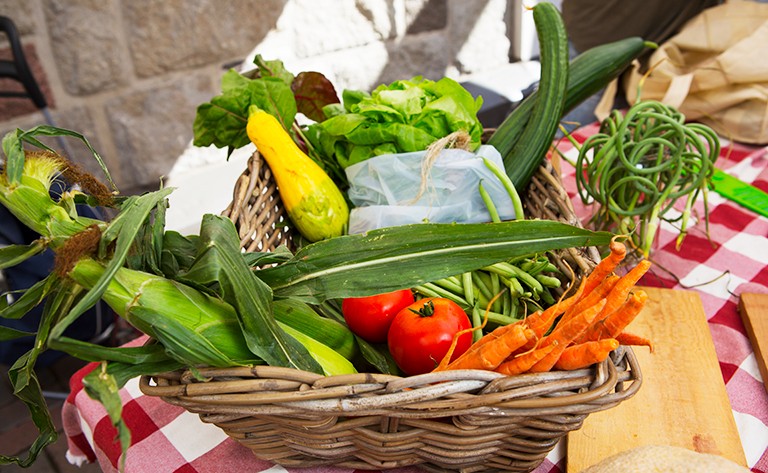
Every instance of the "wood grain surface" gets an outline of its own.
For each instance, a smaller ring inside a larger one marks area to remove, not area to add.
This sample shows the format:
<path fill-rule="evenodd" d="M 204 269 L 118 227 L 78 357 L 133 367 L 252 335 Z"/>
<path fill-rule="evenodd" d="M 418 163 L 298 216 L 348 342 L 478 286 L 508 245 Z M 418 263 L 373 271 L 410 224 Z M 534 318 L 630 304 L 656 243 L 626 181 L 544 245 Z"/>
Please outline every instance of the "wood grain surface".
<path fill-rule="evenodd" d="M 612 455 L 641 445 L 666 445 L 682 447 L 695 451 L 720 455 L 746 467 L 746 460 L 730 405 L 705 314 L 698 294 L 694 292 L 652 288 L 644 288 L 650 296 L 643 311 L 627 330 L 649 338 L 654 342 L 654 352 L 650 353 L 646 347 L 635 347 L 644 382 L 637 394 L 616 407 L 589 415 L 582 428 L 569 434 L 567 440 L 567 473 L 575 473 Z"/>
<path fill-rule="evenodd" d="M 739 312 L 746 329 L 754 351 L 763 381 L 764 385 L 768 392 L 768 294 L 743 293 L 740 298 Z"/>

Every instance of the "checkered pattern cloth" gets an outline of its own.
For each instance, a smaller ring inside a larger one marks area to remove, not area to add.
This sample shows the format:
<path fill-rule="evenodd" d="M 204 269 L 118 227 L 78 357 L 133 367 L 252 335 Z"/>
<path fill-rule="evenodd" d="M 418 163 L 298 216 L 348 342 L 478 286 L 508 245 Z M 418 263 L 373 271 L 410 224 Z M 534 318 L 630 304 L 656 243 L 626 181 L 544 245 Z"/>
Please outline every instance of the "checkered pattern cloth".
<path fill-rule="evenodd" d="M 702 221 L 692 228 L 679 250 L 675 248 L 676 230 L 670 226 L 662 226 L 653 252 L 655 267 L 664 267 L 668 272 L 654 270 L 641 281 L 642 285 L 698 291 L 704 305 L 722 372 L 749 467 L 755 472 L 768 473 L 768 393 L 763 385 L 754 353 L 737 310 L 739 293 L 746 292 L 768 293 L 768 220 L 724 199 L 715 193 L 709 193 L 710 241 L 705 235 Z M 197 416 L 154 397 L 146 397 L 139 391 L 138 380 L 132 380 L 120 393 L 124 403 L 123 415 L 132 433 L 132 445 L 125 460 L 127 473 L 154 472 L 201 473 L 227 471 L 278 472 L 286 469 L 255 458 L 249 450 L 228 437 L 218 427 L 202 423 Z M 90 399 L 82 389 L 82 377 L 94 366 L 88 366 L 71 379 L 71 393 L 63 409 L 63 423 L 69 446 L 68 458 L 73 463 L 98 461 L 104 472 L 117 472 L 120 453 L 119 445 L 114 441 L 116 433 L 100 404 Z M 717 167 L 768 192 L 768 148 L 749 147 L 723 142 L 723 149 Z M 577 198 L 573 167 L 563 162 L 564 186 L 571 196 L 578 215 L 586 220 L 592 211 Z M 534 473 L 561 473 L 565 471 L 565 449 L 561 442 Z M 323 467 L 299 470 L 302 473 L 354 473 L 349 469 Z M 596 131 L 596 124 L 576 132 L 574 136 L 580 142 Z M 563 142 L 558 147 L 573 159 L 576 152 L 569 143 Z M 412 473 L 417 469 L 399 469 L 397 473 Z M 704 205 L 700 202 L 695 209 L 701 216 Z"/>

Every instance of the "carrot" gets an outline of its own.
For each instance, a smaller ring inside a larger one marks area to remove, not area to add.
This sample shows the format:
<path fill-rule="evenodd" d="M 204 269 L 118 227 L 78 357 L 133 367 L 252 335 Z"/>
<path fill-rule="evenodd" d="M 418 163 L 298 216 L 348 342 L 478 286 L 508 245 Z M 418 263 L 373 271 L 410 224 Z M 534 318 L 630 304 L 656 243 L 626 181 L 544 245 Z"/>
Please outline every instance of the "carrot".
<path fill-rule="evenodd" d="M 607 302 L 602 315 L 607 315 L 611 314 L 619 308 L 626 301 L 634 287 L 644 274 L 649 270 L 651 263 L 647 260 L 642 260 L 618 281 L 611 290 L 606 298 Z"/>
<path fill-rule="evenodd" d="M 552 326 L 556 318 L 564 312 L 572 307 L 582 297 L 585 279 L 582 279 L 577 291 L 570 297 L 563 299 L 562 298 L 555 304 L 543 311 L 537 311 L 522 321 L 515 323 L 523 323 L 529 327 L 535 333 L 535 337 L 527 342 L 524 346 L 519 348 L 516 354 L 527 352 L 534 348 L 537 342 Z"/>
<path fill-rule="evenodd" d="M 486 308 L 483 320 L 480 325 L 464 330 L 460 331 L 454 335 L 452 342 L 446 354 L 433 371 L 442 371 L 446 369 L 452 358 L 459 339 L 464 334 L 483 329 L 486 325 L 488 320 L 488 312 L 495 301 L 500 297 L 503 291 L 495 295 L 489 302 Z M 494 339 L 500 335 L 498 334 L 493 337 L 487 338 L 484 336 L 474 343 L 465 353 L 477 350 L 484 344 L 494 340 Z"/>
<path fill-rule="evenodd" d="M 576 292 L 571 296 L 565 299 L 561 299 L 556 303 L 543 311 L 538 311 L 528 317 L 523 321 L 528 327 L 534 331 L 537 337 L 542 337 L 552 325 L 557 316 L 571 308 L 582 297 L 585 285 L 585 281 L 583 280 Z"/>
<path fill-rule="evenodd" d="M 479 369 L 492 370 L 496 368 L 515 350 L 527 342 L 529 336 L 533 337 L 533 333 L 520 325 L 513 324 L 496 328 L 494 331 L 484 336 L 489 340 L 481 344 L 474 350 L 469 350 L 447 365 L 444 369 Z M 481 342 L 479 340 L 475 345 Z M 442 369 L 436 369 L 437 372 Z"/>
<path fill-rule="evenodd" d="M 541 346 L 545 347 L 551 344 L 557 344 L 559 347 L 553 350 L 531 367 L 529 371 L 538 372 L 549 371 L 569 344 L 579 336 L 583 331 L 587 329 L 597 315 L 602 309 L 605 304 L 605 300 L 600 300 L 597 304 L 584 310 L 565 323 L 559 323 L 557 327 L 548 335 L 541 340 Z"/>
<path fill-rule="evenodd" d="M 560 357 L 553 367 L 560 370 L 572 370 L 584 368 L 596 363 L 601 362 L 607 358 L 611 351 L 615 350 L 619 346 L 619 342 L 615 339 L 610 338 L 596 341 L 590 341 L 568 347 L 564 350 Z"/>
<path fill-rule="evenodd" d="M 514 375 L 526 372 L 540 360 L 558 348 L 558 342 L 556 341 L 545 347 L 538 348 L 516 356 L 504 362 L 497 367 L 495 371 L 505 375 Z"/>
<path fill-rule="evenodd" d="M 579 301 L 563 314 L 560 323 L 566 322 L 586 309 L 593 306 L 608 295 L 613 289 L 620 279 L 620 277 L 614 274 L 609 274 L 589 293 L 585 292 Z"/>
<path fill-rule="evenodd" d="M 615 236 L 609 244 L 610 254 L 603 258 L 586 278 L 587 281 L 585 289 L 585 293 L 589 293 L 599 285 L 606 277 L 614 272 L 619 263 L 624 259 L 627 250 L 625 245 L 616 240 L 621 237 Z"/>
<path fill-rule="evenodd" d="M 643 289 L 638 289 L 630 295 L 628 299 L 616 310 L 601 319 L 602 313 L 598 318 L 586 331 L 575 340 L 575 343 L 598 340 L 606 338 L 616 338 L 634 319 L 644 307 L 648 297 L 647 293 Z"/>
<path fill-rule="evenodd" d="M 648 339 L 644 337 L 631 333 L 627 332 L 622 332 L 616 336 L 616 340 L 622 345 L 645 346 L 649 347 L 651 354 L 655 351 L 652 342 Z"/>

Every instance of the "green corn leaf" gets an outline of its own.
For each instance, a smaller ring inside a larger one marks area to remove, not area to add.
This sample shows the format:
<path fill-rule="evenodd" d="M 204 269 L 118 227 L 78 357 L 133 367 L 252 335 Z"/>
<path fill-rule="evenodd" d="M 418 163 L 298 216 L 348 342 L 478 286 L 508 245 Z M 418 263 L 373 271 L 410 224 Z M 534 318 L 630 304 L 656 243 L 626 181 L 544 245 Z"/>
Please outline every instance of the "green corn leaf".
<path fill-rule="evenodd" d="M 179 273 L 188 270 L 194 263 L 197 253 L 199 237 L 195 235 L 184 236 L 175 231 L 166 231 L 163 236 L 161 260 L 161 266 L 162 274 L 172 279 L 176 279 Z"/>
<path fill-rule="evenodd" d="M 595 232 L 557 222 L 544 220 L 522 220 L 488 224 L 417 224 L 380 229 L 357 235 L 349 235 L 322 241 L 303 247 L 291 260 L 278 266 L 259 271 L 259 277 L 271 286 L 276 297 L 296 297 L 311 303 L 318 303 L 331 298 L 358 297 L 407 288 L 480 268 L 521 255 L 572 247 L 595 246 L 608 244 L 613 234 L 606 232 Z"/>
<path fill-rule="evenodd" d="M 127 425 L 122 418 L 122 401 L 119 394 L 119 385 L 114 375 L 110 374 L 106 368 L 106 362 L 99 367 L 87 375 L 83 379 L 83 388 L 90 397 L 98 401 L 103 405 L 113 426 L 117 428 L 117 435 L 123 454 L 120 461 L 120 471 L 125 471 L 125 462 L 126 458 L 125 454 L 130 446 L 131 442 L 131 433 Z"/>
<path fill-rule="evenodd" d="M 0 248 L 0 269 L 12 267 L 26 260 L 31 257 L 40 253 L 46 248 L 46 243 L 42 240 L 39 239 L 27 245 L 11 245 Z"/>
<path fill-rule="evenodd" d="M 57 440 L 58 436 L 45 400 L 37 377 L 33 368 L 40 350 L 34 348 L 19 359 L 9 370 L 8 374 L 14 389 L 14 394 L 27 406 L 34 424 L 39 430 L 38 436 L 30 447 L 26 458 L 12 456 L 0 455 L 0 465 L 15 463 L 22 467 L 27 467 L 34 463 L 37 457 L 44 448 Z"/>
<path fill-rule="evenodd" d="M 106 369 L 108 374 L 114 377 L 117 387 L 121 390 L 128 381 L 139 376 L 146 375 L 151 375 L 163 373 L 180 369 L 184 367 L 183 365 L 174 360 L 169 359 L 165 361 L 142 363 L 138 364 L 114 362 L 109 362 Z"/>
<path fill-rule="evenodd" d="M 67 291 L 61 291 L 46 300 L 46 304 L 43 309 L 34 345 L 32 349 L 20 357 L 8 371 L 14 395 L 26 405 L 31 415 L 32 420 L 40 433 L 30 448 L 26 458 L 0 455 L 0 464 L 16 463 L 20 466 L 26 467 L 32 464 L 43 449 L 48 445 L 56 441 L 58 436 L 45 400 L 43 396 L 41 387 L 34 369 L 38 357 L 46 349 L 52 324 L 57 313 L 71 302 L 71 297 Z"/>
<path fill-rule="evenodd" d="M 20 319 L 32 309 L 41 303 L 44 299 L 53 289 L 59 279 L 53 274 L 50 275 L 34 284 L 33 286 L 26 290 L 22 296 L 13 303 L 0 310 L 0 317 L 8 319 Z"/>
<path fill-rule="evenodd" d="M 2 144 L 3 151 L 6 157 L 5 166 L 5 172 L 10 185 L 12 186 L 20 184 L 23 171 L 25 157 L 22 140 L 18 137 L 24 132 L 18 128 L 15 132 L 10 132 L 3 137 Z"/>
<path fill-rule="evenodd" d="M 286 366 L 314 372 L 322 372 L 321 368 L 304 346 L 288 335 L 277 325 L 272 312 L 272 296 L 270 288 L 255 276 L 245 261 L 241 254 L 237 232 L 232 221 L 224 217 L 208 214 L 203 217 L 200 235 L 201 250 L 195 263 L 184 278 L 199 284 L 208 286 L 218 284 L 223 299 L 235 308 L 246 340 L 251 351 L 269 364 L 276 366 Z"/>
<path fill-rule="evenodd" d="M 270 265 L 283 263 L 289 260 L 293 257 L 293 253 L 284 245 L 282 245 L 269 252 L 252 252 L 243 254 L 247 264 L 251 267 L 257 267 L 265 265 Z"/>
<path fill-rule="evenodd" d="M 166 363 L 172 360 L 165 351 L 163 347 L 155 344 L 151 345 L 135 347 L 107 347 L 67 337 L 61 337 L 49 340 L 49 345 L 51 349 L 59 350 L 82 360 L 91 362 L 110 361 L 132 364 Z"/>
<path fill-rule="evenodd" d="M 0 325 L 0 342 L 6 341 L 13 340 L 20 338 L 35 336 L 34 332 L 23 331 Z"/>

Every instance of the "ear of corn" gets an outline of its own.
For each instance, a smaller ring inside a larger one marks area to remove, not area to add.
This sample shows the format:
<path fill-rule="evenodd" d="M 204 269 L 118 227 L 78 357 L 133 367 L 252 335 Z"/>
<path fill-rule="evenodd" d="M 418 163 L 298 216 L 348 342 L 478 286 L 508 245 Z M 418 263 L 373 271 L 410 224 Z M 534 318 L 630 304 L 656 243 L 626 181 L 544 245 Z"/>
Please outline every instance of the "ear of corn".
<path fill-rule="evenodd" d="M 292 299 L 281 299 L 274 302 L 273 309 L 275 317 L 282 326 L 288 326 L 304 334 L 336 351 L 345 358 L 350 360 L 354 357 L 358 350 L 354 334 L 344 325 L 336 321 L 320 315 L 308 304 Z"/>
<path fill-rule="evenodd" d="M 221 366 L 254 363 L 258 358 L 248 349 L 233 308 L 220 300 L 176 282 L 146 273 L 121 267 L 108 284 L 102 298 L 115 312 L 141 331 L 161 341 L 170 355 L 180 361 Z M 92 288 L 105 272 L 104 266 L 94 260 L 84 259 L 79 262 L 69 274 L 77 282 L 88 289 Z"/>
<path fill-rule="evenodd" d="M 318 341 L 312 337 L 301 332 L 288 325 L 278 322 L 282 329 L 288 334 L 293 337 L 309 350 L 310 355 L 315 359 L 322 368 L 324 374 L 329 376 L 336 375 L 356 373 L 356 370 L 351 362 L 337 351 Z"/>

